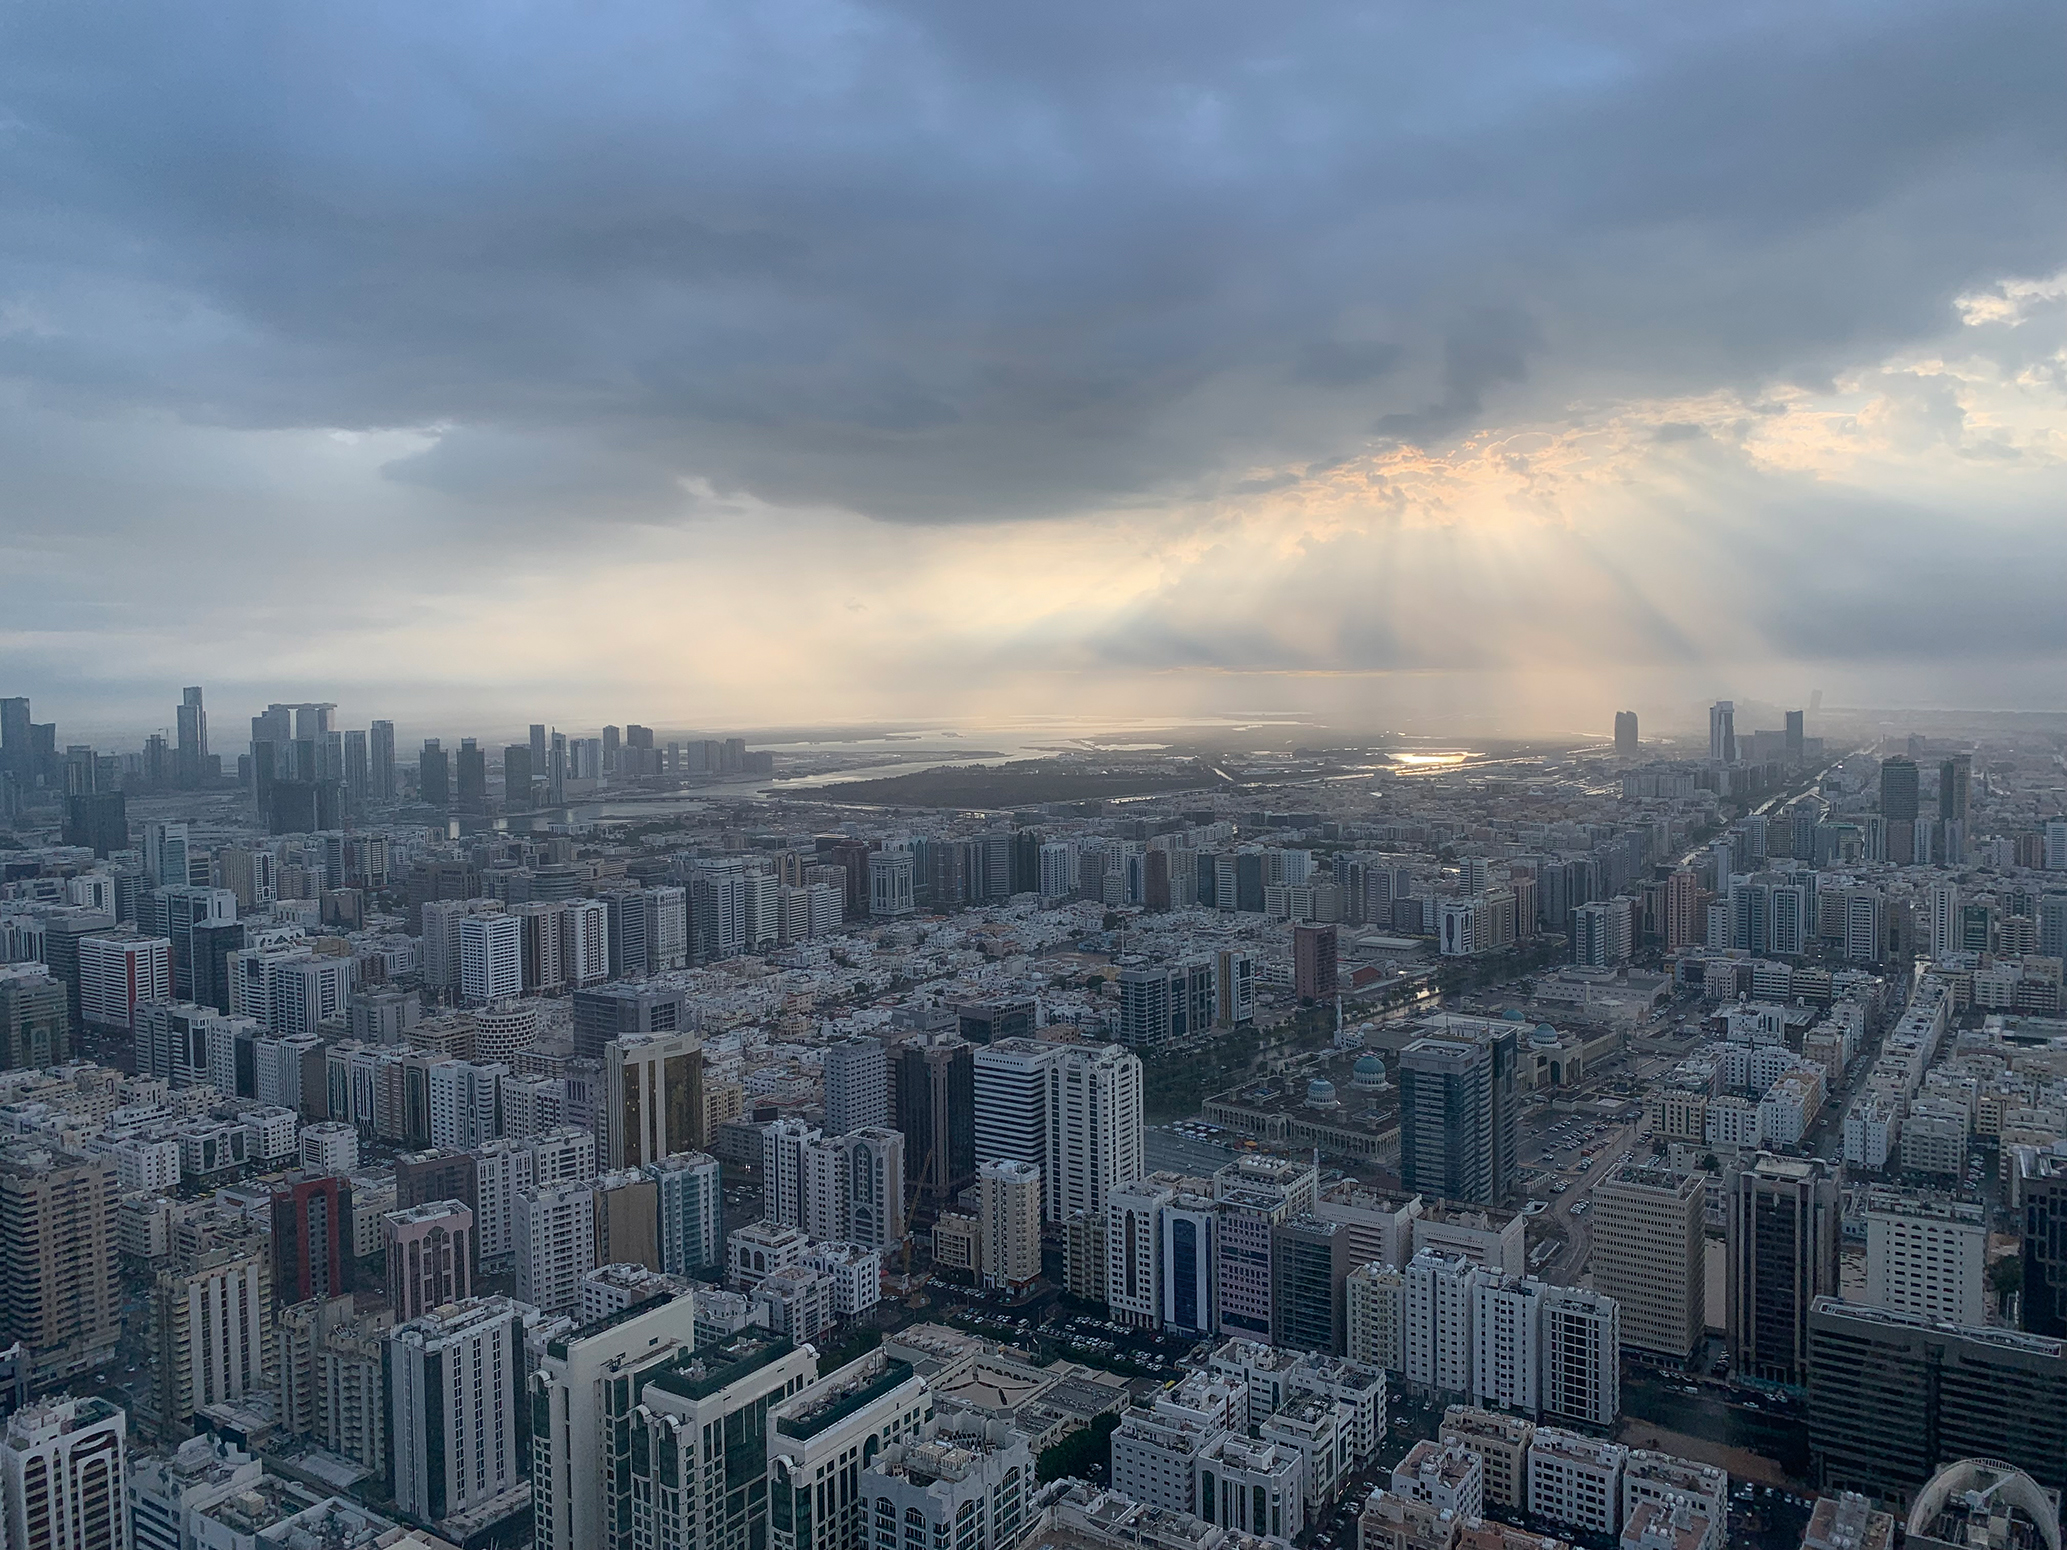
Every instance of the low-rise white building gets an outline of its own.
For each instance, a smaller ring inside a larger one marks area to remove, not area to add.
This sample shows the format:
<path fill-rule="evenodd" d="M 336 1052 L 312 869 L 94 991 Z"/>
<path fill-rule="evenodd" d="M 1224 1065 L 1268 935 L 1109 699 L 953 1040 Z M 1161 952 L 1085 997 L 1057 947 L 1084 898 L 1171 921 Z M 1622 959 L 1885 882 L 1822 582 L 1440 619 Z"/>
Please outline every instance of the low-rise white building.
<path fill-rule="evenodd" d="M 1586 1532 L 1613 1535 L 1622 1527 L 1622 1474 L 1628 1450 L 1623 1446 L 1552 1427 L 1537 1427 L 1529 1449 L 1527 1509 L 1531 1514 Z"/>

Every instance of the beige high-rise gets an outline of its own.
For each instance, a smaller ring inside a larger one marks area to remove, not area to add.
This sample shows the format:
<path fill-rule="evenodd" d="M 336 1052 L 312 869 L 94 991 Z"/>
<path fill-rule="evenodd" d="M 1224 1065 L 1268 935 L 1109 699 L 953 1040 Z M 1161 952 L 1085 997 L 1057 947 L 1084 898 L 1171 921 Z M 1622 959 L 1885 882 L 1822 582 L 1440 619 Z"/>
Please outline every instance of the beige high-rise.
<path fill-rule="evenodd" d="M 0 1150 L 0 1339 L 21 1342 L 34 1363 L 33 1384 L 99 1366 L 112 1357 L 121 1332 L 121 1298 L 116 1266 L 117 1175 L 112 1158 L 82 1158 L 31 1142 L 19 1142 Z"/>
<path fill-rule="evenodd" d="M 1017 1291 L 1037 1279 L 1041 1270 L 1041 1170 L 1031 1163 L 1009 1159 L 984 1162 L 979 1169 L 982 1272 L 985 1285 Z"/>
<path fill-rule="evenodd" d="M 1615 1299 L 1620 1308 L 1621 1345 L 1679 1359 L 1689 1356 L 1703 1340 L 1706 1320 L 1704 1274 L 1705 1179 L 1701 1174 L 1678 1175 L 1664 1169 L 1632 1164 L 1621 1168 L 1593 1190 L 1591 1271 L 1595 1289 Z"/>

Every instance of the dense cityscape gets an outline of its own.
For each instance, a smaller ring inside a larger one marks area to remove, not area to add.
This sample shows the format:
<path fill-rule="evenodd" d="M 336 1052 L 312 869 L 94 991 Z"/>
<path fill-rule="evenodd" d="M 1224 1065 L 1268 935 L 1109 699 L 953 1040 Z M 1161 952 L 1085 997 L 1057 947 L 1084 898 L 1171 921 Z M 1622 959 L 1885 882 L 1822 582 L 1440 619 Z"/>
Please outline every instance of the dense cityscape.
<path fill-rule="evenodd" d="M 327 703 L 275 703 L 227 728 L 190 686 L 164 730 L 90 747 L 0 698 L 0 1326 L 7 1543 L 22 1550 L 758 1550 L 1007 1550 L 1022 1543 L 1171 1550 L 1680 1550 L 2055 1546 L 2067 1464 L 2067 772 L 2058 731 L 2010 719 L 1712 705 L 1706 724 L 1648 740 L 1629 711 L 1597 742 L 1474 744 L 1272 727 L 1056 738 L 1037 760 L 961 759 L 916 730 L 855 747 L 622 727 L 420 740 Z"/>

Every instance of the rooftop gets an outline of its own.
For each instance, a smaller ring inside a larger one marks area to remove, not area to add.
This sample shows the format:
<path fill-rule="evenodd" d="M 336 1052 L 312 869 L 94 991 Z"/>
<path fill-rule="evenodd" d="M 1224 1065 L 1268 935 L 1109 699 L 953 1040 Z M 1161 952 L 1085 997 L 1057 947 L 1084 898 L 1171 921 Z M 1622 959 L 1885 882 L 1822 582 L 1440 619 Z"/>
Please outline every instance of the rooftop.
<path fill-rule="evenodd" d="M 703 1400 L 789 1353 L 794 1347 L 788 1338 L 751 1328 L 696 1353 L 684 1353 L 646 1379 L 648 1385 L 691 1400 Z"/>

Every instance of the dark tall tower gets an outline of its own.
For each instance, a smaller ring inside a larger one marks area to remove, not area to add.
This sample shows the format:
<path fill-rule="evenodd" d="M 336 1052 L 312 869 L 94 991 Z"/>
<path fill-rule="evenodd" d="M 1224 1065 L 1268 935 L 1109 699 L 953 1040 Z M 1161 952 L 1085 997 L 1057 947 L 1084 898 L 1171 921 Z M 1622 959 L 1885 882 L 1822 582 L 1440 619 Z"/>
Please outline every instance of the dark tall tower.
<path fill-rule="evenodd" d="M 419 798 L 426 804 L 441 808 L 450 806 L 449 762 L 447 755 L 437 739 L 428 739 L 424 742 L 419 764 Z"/>
<path fill-rule="evenodd" d="M 534 770 L 531 747 L 528 743 L 507 745 L 504 754 L 505 807 L 510 810 L 524 810 L 532 806 L 532 783 Z"/>
<path fill-rule="evenodd" d="M 472 738 L 463 738 L 457 754 L 455 776 L 457 806 L 465 812 L 486 812 L 486 786 L 485 753 Z"/>
<path fill-rule="evenodd" d="M 377 802 L 392 802 L 396 796 L 394 724 L 390 721 L 376 720 L 371 723 L 369 735 L 369 787 L 371 799 Z"/>
<path fill-rule="evenodd" d="M 1971 754 L 1957 754 L 1945 759 L 1940 765 L 1938 802 L 1940 820 L 1965 822 L 1968 816 L 1971 780 L 1972 758 Z"/>
<path fill-rule="evenodd" d="M 1880 771 L 1880 805 L 1883 818 L 1890 824 L 1897 822 L 1914 822 L 1919 812 L 1919 776 L 1915 761 L 1905 756 L 1893 756 L 1883 761 Z"/>
<path fill-rule="evenodd" d="M 1804 713 L 1798 709 L 1785 712 L 1785 739 L 1786 757 L 1791 762 L 1800 762 L 1804 757 Z"/>
<path fill-rule="evenodd" d="M 1633 758 L 1639 755 L 1638 717 L 1634 711 L 1617 711 L 1615 719 L 1615 749 L 1618 757 Z"/>
<path fill-rule="evenodd" d="M 1817 1297 L 1837 1295 L 1840 1206 L 1837 1184 L 1820 1161 L 1761 1155 L 1754 1166 L 1729 1177 L 1726 1330 L 1735 1375 L 1798 1387 L 1806 1381 L 1810 1309 Z"/>
<path fill-rule="evenodd" d="M 36 774 L 31 717 L 31 701 L 26 697 L 0 698 L 0 773 L 13 774 L 18 783 L 25 788 L 34 784 Z"/>
<path fill-rule="evenodd" d="M 976 1176 L 974 1120 L 974 1047 L 956 1035 L 940 1034 L 913 1040 L 898 1052 L 896 1069 L 898 1126 L 906 1138 L 907 1180 L 919 1200 L 939 1210 Z"/>
<path fill-rule="evenodd" d="M 201 785 L 208 775 L 207 719 L 203 703 L 203 689 L 197 686 L 183 688 L 183 701 L 177 709 L 177 745 L 176 768 L 177 782 L 182 788 L 191 789 Z"/>

